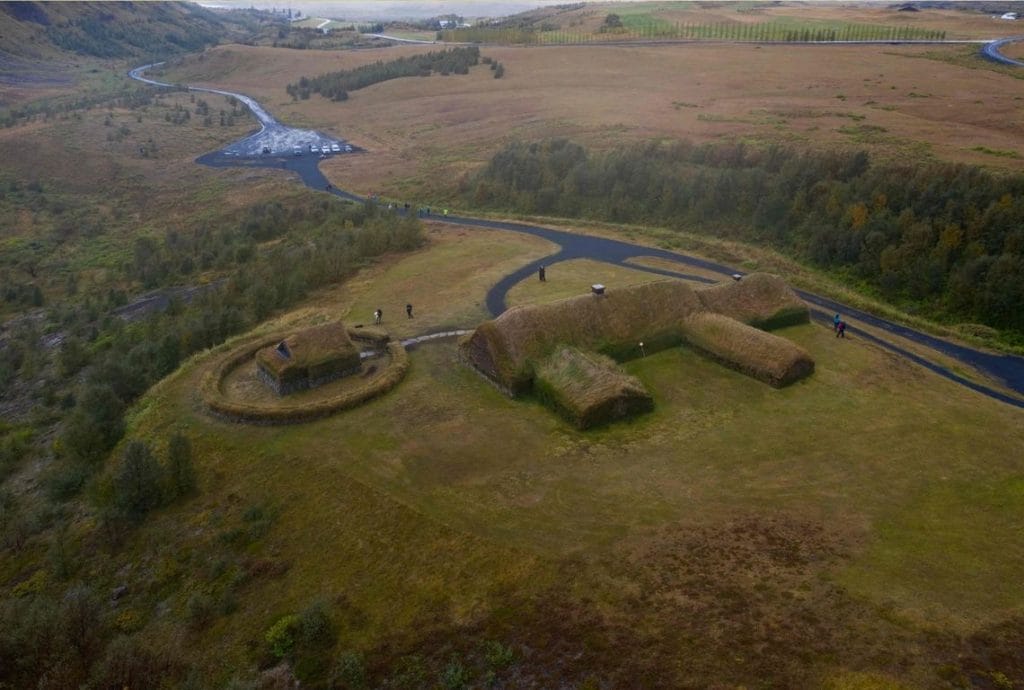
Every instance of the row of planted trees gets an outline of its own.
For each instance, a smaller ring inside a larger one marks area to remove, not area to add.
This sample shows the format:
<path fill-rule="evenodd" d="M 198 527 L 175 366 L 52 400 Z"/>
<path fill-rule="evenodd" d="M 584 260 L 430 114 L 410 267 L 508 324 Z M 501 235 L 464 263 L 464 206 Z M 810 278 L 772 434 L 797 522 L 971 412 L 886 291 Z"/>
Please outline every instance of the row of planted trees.
<path fill-rule="evenodd" d="M 872 164 L 865 152 L 810 152 L 775 146 L 760 149 L 737 144 L 654 143 L 594 153 L 564 139 L 535 144 L 513 143 L 498 153 L 486 167 L 463 185 L 467 200 L 476 205 L 529 213 L 646 224 L 708 233 L 769 246 L 831 271 L 839 271 L 872 292 L 903 307 L 944 321 L 980 323 L 1001 331 L 1007 342 L 1024 343 L 1024 220 L 1024 175 L 995 175 L 976 167 L 944 163 Z"/>
<path fill-rule="evenodd" d="M 406 77 L 458 74 L 468 74 L 469 68 L 480 63 L 479 48 L 472 46 L 430 52 L 420 55 L 407 56 L 388 61 L 381 61 L 351 69 L 327 73 L 312 77 L 301 77 L 298 82 L 287 84 L 286 91 L 294 100 L 308 99 L 313 92 L 335 101 L 347 100 L 349 92 L 388 80 Z"/>
<path fill-rule="evenodd" d="M 837 26 L 800 26 L 779 22 L 754 23 L 726 22 L 707 24 L 672 23 L 665 21 L 626 22 L 603 27 L 597 32 L 556 28 L 546 30 L 530 27 L 482 26 L 451 29 L 438 32 L 439 39 L 448 42 L 516 44 L 574 44 L 623 40 L 703 40 L 804 43 L 811 42 L 867 41 L 933 41 L 945 39 L 946 31 L 905 26 L 901 27 L 876 25 L 845 24 Z"/>

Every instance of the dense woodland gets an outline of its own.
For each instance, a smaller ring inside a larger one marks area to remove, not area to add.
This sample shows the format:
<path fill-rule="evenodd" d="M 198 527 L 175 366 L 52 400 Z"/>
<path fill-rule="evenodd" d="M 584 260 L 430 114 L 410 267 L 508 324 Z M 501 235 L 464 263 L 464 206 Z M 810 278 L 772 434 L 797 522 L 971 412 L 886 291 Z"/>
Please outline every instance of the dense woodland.
<path fill-rule="evenodd" d="M 699 231 L 771 247 L 829 271 L 836 271 L 901 307 L 947 321 L 980 323 L 1003 331 L 1007 342 L 1024 343 L 1024 176 L 996 175 L 976 167 L 947 163 L 873 164 L 865 152 L 811 152 L 776 146 L 757 148 L 736 144 L 653 143 L 597 153 L 563 139 L 534 144 L 512 143 L 463 186 L 467 198 L 477 205 L 535 214 L 581 217 Z"/>
<path fill-rule="evenodd" d="M 479 48 L 471 46 L 404 57 L 386 62 L 380 61 L 353 69 L 333 72 L 310 78 L 302 77 L 297 84 L 288 84 L 286 90 L 294 100 L 308 99 L 313 92 L 335 101 L 347 100 L 349 92 L 388 80 L 405 77 L 458 74 L 467 74 L 470 67 L 480 63 Z"/>

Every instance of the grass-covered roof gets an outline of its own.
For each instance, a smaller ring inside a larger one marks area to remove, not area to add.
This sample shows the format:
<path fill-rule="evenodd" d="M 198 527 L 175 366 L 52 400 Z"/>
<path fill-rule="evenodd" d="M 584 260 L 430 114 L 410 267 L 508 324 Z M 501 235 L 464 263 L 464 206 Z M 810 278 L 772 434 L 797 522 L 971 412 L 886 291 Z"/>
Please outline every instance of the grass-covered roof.
<path fill-rule="evenodd" d="M 352 342 L 344 325 L 338 321 L 300 331 L 282 340 L 284 348 L 279 344 L 264 348 L 257 352 L 256 360 L 259 365 L 279 379 L 286 378 L 295 371 L 304 374 L 321 369 L 327 364 L 343 360 L 359 364 L 359 350 Z"/>
<path fill-rule="evenodd" d="M 780 278 L 766 274 L 752 274 L 740 280 L 698 290 L 679 280 L 663 280 L 622 288 L 609 288 L 604 295 L 589 294 L 549 303 L 517 307 L 507 311 L 494 320 L 483 323 L 461 345 L 463 355 L 480 371 L 513 394 L 524 392 L 531 386 L 534 367 L 560 345 L 569 345 L 610 355 L 620 360 L 640 356 L 640 341 L 648 353 L 683 342 L 682 322 L 697 313 L 716 312 L 759 327 L 770 327 L 808 319 L 807 307 Z"/>

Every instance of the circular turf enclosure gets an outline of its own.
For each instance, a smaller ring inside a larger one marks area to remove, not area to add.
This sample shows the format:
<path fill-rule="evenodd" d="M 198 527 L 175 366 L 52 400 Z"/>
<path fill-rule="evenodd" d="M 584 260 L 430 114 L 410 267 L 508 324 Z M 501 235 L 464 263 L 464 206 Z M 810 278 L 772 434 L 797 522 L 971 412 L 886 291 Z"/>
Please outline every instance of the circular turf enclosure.
<path fill-rule="evenodd" d="M 225 353 L 204 378 L 201 389 L 203 401 L 211 413 L 234 421 L 261 424 L 283 424 L 303 422 L 327 416 L 359 405 L 392 389 L 404 378 L 409 366 L 406 350 L 399 341 L 392 340 L 374 354 L 363 359 L 358 372 L 304 391 L 279 396 L 262 381 L 257 371 L 256 352 L 283 341 L 286 334 L 278 333 L 250 341 Z"/>

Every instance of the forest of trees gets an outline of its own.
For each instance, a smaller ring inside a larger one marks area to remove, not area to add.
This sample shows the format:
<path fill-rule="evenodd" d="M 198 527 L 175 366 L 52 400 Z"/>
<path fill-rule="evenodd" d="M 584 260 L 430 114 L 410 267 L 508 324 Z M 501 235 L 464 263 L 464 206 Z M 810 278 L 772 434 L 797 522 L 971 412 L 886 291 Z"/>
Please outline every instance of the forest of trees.
<path fill-rule="evenodd" d="M 346 100 L 349 92 L 388 80 L 405 77 L 426 76 L 436 73 L 443 75 L 456 74 L 467 74 L 470 67 L 478 64 L 480 57 L 479 48 L 473 46 L 456 48 L 400 58 L 386 62 L 380 61 L 353 69 L 328 73 L 311 78 L 302 77 L 297 84 L 287 84 L 286 91 L 295 100 L 309 98 L 312 92 L 336 101 Z"/>
<path fill-rule="evenodd" d="M 1024 343 L 1024 206 L 1024 175 L 996 175 L 977 167 L 948 163 L 872 164 L 866 152 L 811 152 L 776 146 L 757 148 L 736 144 L 649 143 L 595 153 L 563 139 L 531 144 L 511 143 L 464 185 L 463 193 L 473 205 L 521 212 L 654 225 L 703 232 L 768 246 L 824 269 L 834 271 L 902 308 L 944 321 L 979 323 L 1000 330 L 1006 343 Z"/>

